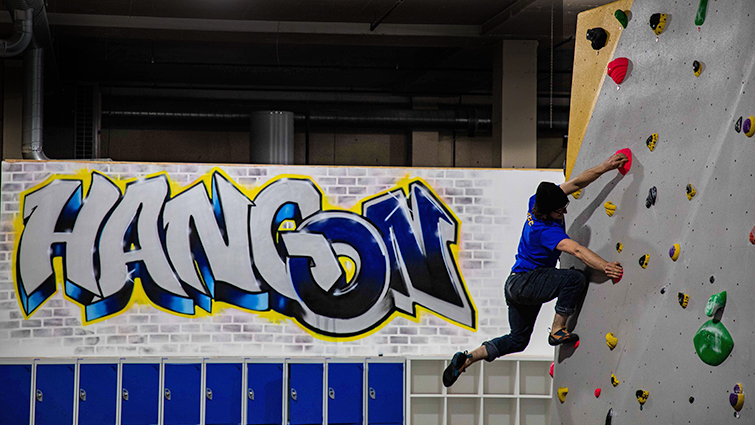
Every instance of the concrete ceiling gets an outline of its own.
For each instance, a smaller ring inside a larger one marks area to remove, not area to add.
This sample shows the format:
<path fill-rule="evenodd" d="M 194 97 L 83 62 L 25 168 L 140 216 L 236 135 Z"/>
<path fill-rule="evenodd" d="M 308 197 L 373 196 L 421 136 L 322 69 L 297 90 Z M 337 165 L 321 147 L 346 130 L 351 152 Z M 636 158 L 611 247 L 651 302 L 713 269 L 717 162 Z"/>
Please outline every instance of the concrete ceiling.
<path fill-rule="evenodd" d="M 160 98 L 162 92 L 220 90 L 233 100 L 234 93 L 271 92 L 328 93 L 359 93 L 383 96 L 475 96 L 479 99 L 490 98 L 492 87 L 492 54 L 495 44 L 504 39 L 539 40 L 539 93 L 550 92 L 551 70 L 555 95 L 565 97 L 570 91 L 574 38 L 584 38 L 574 34 L 577 13 L 609 2 L 601 0 L 308 0 L 48 0 L 48 12 L 61 82 L 66 86 L 81 82 L 97 82 L 105 94 L 118 93 L 120 98 Z M 5 33 L 10 33 L 9 16 L 3 12 Z M 551 67 L 551 45 L 555 45 L 553 62 Z"/>

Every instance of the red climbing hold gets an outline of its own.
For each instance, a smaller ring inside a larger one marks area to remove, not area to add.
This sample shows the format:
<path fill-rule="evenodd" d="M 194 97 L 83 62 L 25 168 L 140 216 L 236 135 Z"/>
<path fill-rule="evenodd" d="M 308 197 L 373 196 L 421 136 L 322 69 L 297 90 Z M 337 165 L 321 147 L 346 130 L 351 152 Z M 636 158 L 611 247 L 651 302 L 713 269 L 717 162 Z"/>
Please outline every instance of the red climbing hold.
<path fill-rule="evenodd" d="M 597 388 L 594 393 L 596 398 L 598 398 L 599 397 L 601 393 L 601 389 L 599 388 Z"/>
<path fill-rule="evenodd" d="M 552 378 L 553 378 L 554 372 L 554 362 L 551 363 L 553 364 L 551 364 L 549 373 Z"/>
<path fill-rule="evenodd" d="M 750 233 L 749 238 L 750 243 L 754 245 L 755 245 L 755 228 L 754 226 Z"/>
<path fill-rule="evenodd" d="M 607 70 L 607 74 L 614 80 L 616 84 L 621 84 L 624 80 L 627 70 L 629 62 L 626 57 L 621 57 L 614 60 L 608 64 Z"/>
<path fill-rule="evenodd" d="M 622 166 L 618 168 L 618 170 L 622 175 L 626 175 L 630 169 L 632 164 L 632 153 L 630 149 L 629 148 L 625 148 L 617 151 L 616 154 L 623 154 L 628 158 L 627 162 L 622 165 Z"/>
<path fill-rule="evenodd" d="M 575 344 L 574 347 L 575 349 L 579 347 L 580 343 L 579 339 Z"/>
<path fill-rule="evenodd" d="M 623 271 L 622 274 L 618 277 L 620 278 L 612 278 L 613 283 L 615 284 L 621 281 L 621 280 L 623 276 Z"/>

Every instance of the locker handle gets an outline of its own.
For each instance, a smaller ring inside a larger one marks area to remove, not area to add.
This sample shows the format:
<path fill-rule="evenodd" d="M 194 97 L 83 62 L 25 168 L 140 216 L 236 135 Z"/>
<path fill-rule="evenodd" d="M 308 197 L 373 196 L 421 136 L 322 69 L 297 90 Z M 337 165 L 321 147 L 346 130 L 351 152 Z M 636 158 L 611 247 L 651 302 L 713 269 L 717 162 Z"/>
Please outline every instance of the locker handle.
<path fill-rule="evenodd" d="M 297 394 L 296 390 L 292 388 L 291 391 L 291 397 L 295 402 L 297 399 Z"/>
<path fill-rule="evenodd" d="M 86 401 L 86 391 L 84 389 L 80 389 L 79 393 L 79 397 L 81 401 Z"/>
<path fill-rule="evenodd" d="M 129 397 L 129 395 L 128 390 L 124 388 L 122 391 L 122 397 L 124 401 L 128 401 Z"/>
<path fill-rule="evenodd" d="M 335 392 L 333 388 L 329 388 L 328 391 L 329 398 L 334 400 L 335 398 Z"/>
<path fill-rule="evenodd" d="M 369 394 L 370 398 L 374 400 L 376 397 L 376 390 L 375 392 L 374 388 L 370 387 L 369 390 Z"/>
<path fill-rule="evenodd" d="M 248 391 L 248 398 L 253 401 L 254 399 L 254 393 L 253 389 L 249 388 Z"/>
<path fill-rule="evenodd" d="M 208 400 L 212 400 L 212 398 L 213 394 L 211 389 L 209 388 L 207 388 L 206 391 L 206 396 Z"/>
<path fill-rule="evenodd" d="M 169 401 L 171 400 L 171 392 L 170 390 L 166 388 L 165 391 L 165 399 Z"/>
<path fill-rule="evenodd" d="M 37 389 L 36 392 L 36 398 L 38 402 L 42 402 L 43 400 L 43 392 L 41 390 Z"/>

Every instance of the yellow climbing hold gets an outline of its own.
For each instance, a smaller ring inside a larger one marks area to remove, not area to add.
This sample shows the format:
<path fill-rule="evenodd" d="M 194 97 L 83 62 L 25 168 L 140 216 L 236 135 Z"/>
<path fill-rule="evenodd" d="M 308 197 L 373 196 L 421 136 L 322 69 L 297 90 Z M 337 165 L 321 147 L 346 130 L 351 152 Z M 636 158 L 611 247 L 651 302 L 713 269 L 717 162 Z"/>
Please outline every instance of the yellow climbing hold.
<path fill-rule="evenodd" d="M 611 202 L 609 201 L 604 204 L 604 205 L 607 214 L 610 218 L 615 212 L 617 207 Z"/>
<path fill-rule="evenodd" d="M 606 336 L 606 342 L 609 348 L 612 350 L 617 346 L 618 339 L 612 334 L 614 333 L 609 332 Z"/>
<path fill-rule="evenodd" d="M 675 261 L 679 258 L 680 252 L 681 249 L 679 244 L 675 243 L 669 251 L 669 255 L 672 260 Z"/>
<path fill-rule="evenodd" d="M 572 193 L 572 195 L 575 199 L 579 199 L 580 195 L 581 195 L 582 189 L 580 189 Z"/>
<path fill-rule="evenodd" d="M 649 254 L 646 254 L 639 258 L 639 265 L 644 269 L 646 269 L 648 265 L 650 256 Z"/>
<path fill-rule="evenodd" d="M 647 138 L 646 143 L 647 146 L 651 152 L 653 152 L 656 146 L 658 139 L 658 135 L 657 133 L 653 133 L 652 135 Z"/>
<path fill-rule="evenodd" d="M 681 292 L 679 292 L 678 295 L 678 301 L 681 307 L 686 309 L 687 306 L 689 301 L 689 295 Z"/>
<path fill-rule="evenodd" d="M 696 195 L 696 191 L 692 185 L 691 184 L 687 184 L 686 188 L 686 192 L 688 200 L 690 200 Z"/>
<path fill-rule="evenodd" d="M 617 252 L 621 253 L 623 249 L 623 244 L 619 242 L 616 244 L 616 248 Z"/>
<path fill-rule="evenodd" d="M 611 378 L 611 383 L 614 387 L 618 386 L 620 382 L 614 373 L 613 375 L 612 373 Z"/>
<path fill-rule="evenodd" d="M 566 396 L 568 392 L 568 387 L 559 387 L 558 392 L 557 390 L 558 398 L 562 404 L 563 402 L 564 404 Z"/>
<path fill-rule="evenodd" d="M 640 408 L 642 411 L 642 407 L 648 399 L 649 395 L 648 391 L 642 390 L 637 390 L 636 393 L 636 397 L 638 401 L 640 404 Z"/>

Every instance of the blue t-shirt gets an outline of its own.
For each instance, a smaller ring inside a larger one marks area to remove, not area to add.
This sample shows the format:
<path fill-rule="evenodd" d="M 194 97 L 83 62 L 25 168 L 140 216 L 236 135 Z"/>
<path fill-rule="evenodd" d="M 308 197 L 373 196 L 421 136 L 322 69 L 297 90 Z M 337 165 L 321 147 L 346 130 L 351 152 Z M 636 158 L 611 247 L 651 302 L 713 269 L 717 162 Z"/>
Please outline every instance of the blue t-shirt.
<path fill-rule="evenodd" d="M 565 231 L 565 224 L 563 219 L 559 221 L 551 220 L 542 221 L 532 216 L 532 211 L 535 201 L 535 194 L 529 200 L 529 211 L 524 226 L 512 272 L 518 273 L 531 271 L 537 268 L 554 268 L 562 252 L 555 248 L 562 240 L 569 238 Z"/>

